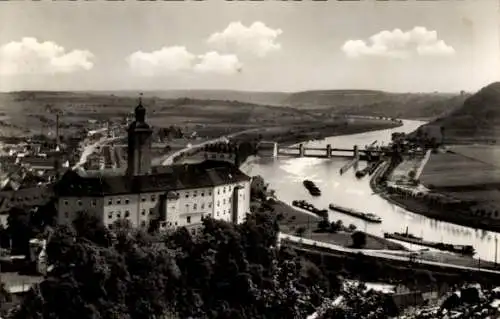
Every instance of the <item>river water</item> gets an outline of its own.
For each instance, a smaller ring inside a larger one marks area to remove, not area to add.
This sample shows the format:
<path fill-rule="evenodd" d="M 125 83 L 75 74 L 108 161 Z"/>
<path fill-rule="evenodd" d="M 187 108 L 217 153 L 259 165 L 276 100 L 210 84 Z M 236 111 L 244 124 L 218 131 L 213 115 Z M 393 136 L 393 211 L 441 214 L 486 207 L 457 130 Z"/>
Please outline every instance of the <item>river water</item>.
<path fill-rule="evenodd" d="M 340 169 L 349 159 L 335 158 L 330 159 L 281 157 L 276 159 L 266 158 L 259 158 L 241 168 L 250 176 L 261 175 L 269 185 L 270 189 L 275 189 L 277 197 L 287 203 L 296 200 L 304 199 L 321 209 L 327 208 L 329 203 L 336 203 L 340 205 L 362 211 L 375 213 L 383 219 L 382 224 L 371 224 L 350 216 L 330 211 L 329 214 L 330 220 L 340 219 L 347 225 L 352 223 L 359 229 L 378 236 L 383 236 L 383 232 L 404 232 L 406 227 L 416 236 L 423 236 L 426 240 L 441 241 L 448 243 L 473 245 L 477 252 L 476 256 L 484 260 L 494 261 L 495 255 L 495 233 L 479 230 L 438 221 L 410 212 L 396 205 L 390 203 L 372 192 L 369 183 L 369 176 L 358 180 L 353 169 L 342 175 L 338 174 Z M 386 144 L 390 141 L 392 132 L 411 132 L 424 123 L 420 121 L 411 121 L 405 120 L 403 126 L 392 129 L 356 134 L 330 137 L 320 141 L 311 141 L 303 144 L 307 147 L 318 147 L 330 144 L 334 147 L 341 147 L 352 148 L 354 144 L 363 147 L 375 141 Z M 304 187 L 302 183 L 304 179 L 313 180 L 322 191 L 322 197 L 312 197 Z M 367 164 L 360 163 L 360 168 Z"/>

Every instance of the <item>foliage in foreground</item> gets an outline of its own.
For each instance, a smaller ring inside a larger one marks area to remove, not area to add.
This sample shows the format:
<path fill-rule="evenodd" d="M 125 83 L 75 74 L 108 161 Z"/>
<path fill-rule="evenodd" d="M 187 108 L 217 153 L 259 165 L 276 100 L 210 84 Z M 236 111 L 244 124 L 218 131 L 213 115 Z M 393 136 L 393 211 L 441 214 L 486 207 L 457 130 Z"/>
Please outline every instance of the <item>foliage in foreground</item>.
<path fill-rule="evenodd" d="M 258 212 L 248 216 L 245 223 L 237 225 L 211 219 L 204 220 L 202 232 L 195 237 L 183 227 L 166 236 L 150 235 L 123 225 L 111 234 L 95 219 L 84 215 L 76 221 L 73 228 L 60 227 L 55 230 L 47 249 L 49 261 L 55 266 L 49 278 L 31 291 L 13 318 L 107 318 L 111 319 L 144 318 L 164 318 L 173 313 L 180 318 L 305 318 L 339 287 L 337 277 L 326 280 L 316 266 L 287 251 L 276 249 L 278 228 L 276 220 L 268 213 Z"/>

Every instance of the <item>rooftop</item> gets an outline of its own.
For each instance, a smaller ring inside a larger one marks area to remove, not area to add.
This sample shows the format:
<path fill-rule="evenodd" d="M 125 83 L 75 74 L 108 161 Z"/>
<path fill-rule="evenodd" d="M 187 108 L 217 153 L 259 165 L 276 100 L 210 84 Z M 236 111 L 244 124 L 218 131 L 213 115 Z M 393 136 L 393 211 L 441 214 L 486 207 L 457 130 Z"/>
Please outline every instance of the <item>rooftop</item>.
<path fill-rule="evenodd" d="M 76 196 L 80 197 L 89 196 L 98 197 L 98 196 L 167 191 L 211 187 L 245 181 L 249 181 L 250 177 L 241 172 L 238 167 L 230 163 L 218 161 L 209 161 L 199 163 L 169 166 L 154 167 L 152 174 L 146 175 L 129 177 L 118 172 L 114 172 L 110 174 L 106 174 L 94 172 L 70 171 L 66 172 L 55 188 L 57 196 Z"/>

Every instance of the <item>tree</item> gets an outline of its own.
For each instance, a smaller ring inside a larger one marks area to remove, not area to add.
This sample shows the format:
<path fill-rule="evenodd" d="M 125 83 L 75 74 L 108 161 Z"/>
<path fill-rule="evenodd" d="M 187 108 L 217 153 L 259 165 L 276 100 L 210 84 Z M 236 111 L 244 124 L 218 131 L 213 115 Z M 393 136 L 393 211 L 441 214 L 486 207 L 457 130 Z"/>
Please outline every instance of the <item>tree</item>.
<path fill-rule="evenodd" d="M 8 226 L 7 230 L 11 239 L 12 247 L 12 254 L 16 255 L 29 255 L 29 241 L 33 236 L 33 232 L 32 228 L 30 224 L 30 213 L 24 209 L 17 207 L 13 207 L 9 212 L 7 220 Z"/>
<path fill-rule="evenodd" d="M 358 249 L 363 248 L 366 244 L 366 235 L 364 232 L 356 231 L 351 236 L 353 244 L 352 243 L 353 248 L 357 248 Z"/>

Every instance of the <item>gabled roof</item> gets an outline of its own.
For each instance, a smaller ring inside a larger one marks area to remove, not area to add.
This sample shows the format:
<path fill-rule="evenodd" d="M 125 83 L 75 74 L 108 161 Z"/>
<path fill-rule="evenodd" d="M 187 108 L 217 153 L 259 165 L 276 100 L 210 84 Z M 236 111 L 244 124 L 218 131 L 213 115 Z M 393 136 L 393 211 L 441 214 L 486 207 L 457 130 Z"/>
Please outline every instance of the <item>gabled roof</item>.
<path fill-rule="evenodd" d="M 192 164 L 176 165 L 168 167 L 164 167 L 154 168 L 152 174 L 148 175 L 129 177 L 125 175 L 95 175 L 74 171 L 67 171 L 55 187 L 56 195 L 64 197 L 72 197 L 99 196 L 114 195 L 168 191 L 175 191 L 185 189 L 191 189 L 217 186 L 232 183 L 236 183 L 250 180 L 250 177 L 242 172 L 233 164 L 221 161 L 205 161 L 200 163 Z"/>

